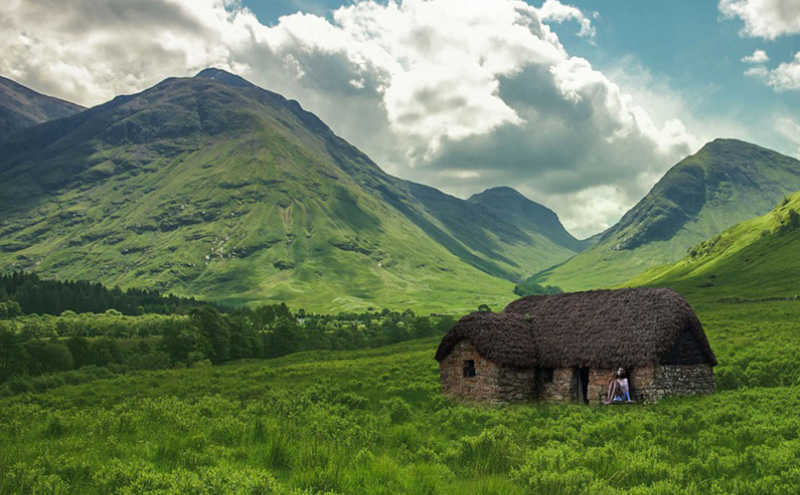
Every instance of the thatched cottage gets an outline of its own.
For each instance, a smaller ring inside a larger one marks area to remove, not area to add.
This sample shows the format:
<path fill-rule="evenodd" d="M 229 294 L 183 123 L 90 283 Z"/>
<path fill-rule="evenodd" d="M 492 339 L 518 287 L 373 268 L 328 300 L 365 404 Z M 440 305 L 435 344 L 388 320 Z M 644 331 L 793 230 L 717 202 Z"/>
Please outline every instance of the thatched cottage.
<path fill-rule="evenodd" d="M 439 361 L 442 389 L 446 395 L 465 400 L 500 402 L 535 399 L 587 403 L 603 402 L 615 369 L 626 368 L 633 398 L 651 402 L 666 396 L 680 396 L 714 392 L 713 371 L 716 361 L 700 322 L 688 303 L 680 294 L 670 289 L 640 288 L 636 289 L 602 290 L 546 296 L 529 296 L 512 302 L 500 313 L 472 313 L 462 318 L 442 340 L 435 357 Z"/>

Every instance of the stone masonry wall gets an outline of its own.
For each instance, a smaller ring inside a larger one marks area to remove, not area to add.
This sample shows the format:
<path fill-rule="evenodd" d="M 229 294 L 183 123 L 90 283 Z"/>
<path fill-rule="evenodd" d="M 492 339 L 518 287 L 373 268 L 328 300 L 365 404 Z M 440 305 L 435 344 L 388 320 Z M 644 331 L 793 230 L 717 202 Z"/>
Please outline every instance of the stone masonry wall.
<path fill-rule="evenodd" d="M 539 388 L 539 398 L 544 401 L 553 402 L 575 402 L 577 397 L 577 381 L 573 368 L 558 368 L 553 370 L 553 381 L 548 383 L 544 382 L 544 373 L 541 373 Z"/>
<path fill-rule="evenodd" d="M 441 388 L 444 394 L 460 400 L 486 402 L 509 402 L 536 399 L 551 402 L 575 402 L 577 398 L 577 372 L 575 368 L 558 368 L 553 370 L 553 381 L 544 383 L 544 373 L 539 370 L 517 370 L 500 367 L 481 356 L 473 346 L 462 340 L 440 364 Z M 713 393 L 715 389 L 713 369 L 709 364 L 696 365 L 661 365 L 630 370 L 629 377 L 632 398 L 646 402 L 655 402 L 666 396 L 683 396 Z M 610 381 L 614 375 L 615 369 L 590 369 L 587 395 L 590 404 L 596 405 L 604 402 Z M 463 377 L 464 361 L 473 360 L 475 364 L 476 377 Z"/>
<path fill-rule="evenodd" d="M 590 369 L 589 376 L 589 382 L 587 394 L 590 406 L 604 403 L 607 395 L 611 379 L 614 378 L 616 370 L 606 369 Z M 629 384 L 632 384 L 634 380 L 629 379 Z M 633 397 L 633 390 L 631 390 L 632 395 Z"/>
<path fill-rule="evenodd" d="M 588 395 L 590 404 L 603 404 L 607 396 L 611 380 L 615 377 L 616 369 L 591 369 L 588 391 Z M 633 400 L 647 400 L 646 395 L 653 382 L 654 377 L 653 368 L 635 368 L 628 371 L 627 375 L 630 389 L 630 395 Z"/>
<path fill-rule="evenodd" d="M 542 382 L 540 386 L 540 398 L 545 401 L 560 402 L 576 402 L 578 395 L 577 391 L 578 383 L 576 368 L 560 368 L 553 371 L 553 381 L 549 383 Z M 606 369 L 589 369 L 589 382 L 587 388 L 587 397 L 590 404 L 600 404 L 604 402 L 608 390 L 608 386 L 616 370 Z M 632 394 L 635 393 L 635 386 L 632 386 Z"/>
<path fill-rule="evenodd" d="M 444 359 L 440 363 L 441 388 L 443 393 L 454 398 L 467 401 L 504 402 L 529 400 L 536 397 L 536 370 L 516 370 L 500 367 L 481 356 L 469 342 L 463 341 L 458 343 L 451 353 Z M 463 377 L 464 361 L 473 360 L 475 364 L 476 377 Z"/>
<path fill-rule="evenodd" d="M 645 401 L 654 402 L 666 396 L 685 396 L 714 393 L 715 387 L 713 368 L 707 364 L 698 365 L 659 365 L 652 368 L 641 369 L 641 375 L 638 379 L 638 384 Z"/>

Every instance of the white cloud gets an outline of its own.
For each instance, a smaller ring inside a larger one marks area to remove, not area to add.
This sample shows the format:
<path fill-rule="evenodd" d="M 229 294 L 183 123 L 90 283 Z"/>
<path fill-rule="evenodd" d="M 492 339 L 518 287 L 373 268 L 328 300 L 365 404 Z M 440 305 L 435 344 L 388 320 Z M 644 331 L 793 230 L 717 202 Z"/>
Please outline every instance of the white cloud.
<path fill-rule="evenodd" d="M 624 191 L 614 186 L 607 185 L 593 186 L 582 190 L 575 194 L 557 196 L 552 198 L 554 205 L 564 212 L 564 226 L 572 232 L 589 233 L 597 231 L 599 226 L 603 231 L 614 224 L 609 219 L 619 218 L 628 210 L 624 206 L 628 200 Z"/>
<path fill-rule="evenodd" d="M 745 23 L 742 34 L 753 37 L 760 37 L 771 40 L 783 35 L 800 33 L 800 3 L 796 0 L 720 0 L 719 5 L 720 11 L 729 18 L 740 17 Z"/>
<path fill-rule="evenodd" d="M 577 21 L 581 26 L 579 33 L 580 36 L 591 38 L 595 37 L 596 31 L 591 22 L 591 19 L 585 16 L 581 10 L 573 6 L 565 5 L 557 0 L 546 0 L 538 12 L 539 17 L 542 22 L 556 22 L 560 23 L 569 20 Z"/>
<path fill-rule="evenodd" d="M 782 63 L 776 68 L 768 72 L 767 80 L 769 85 L 779 91 L 796 90 L 800 90 L 800 52 L 798 52 L 792 61 Z"/>
<path fill-rule="evenodd" d="M 769 57 L 765 51 L 760 49 L 756 49 L 752 55 L 746 56 L 741 59 L 742 63 L 753 64 L 762 64 L 767 62 L 770 60 Z"/>
<path fill-rule="evenodd" d="M 96 104 L 117 94 L 137 91 L 169 76 L 191 74 L 209 65 L 229 69 L 262 86 L 298 100 L 392 173 L 464 196 L 495 185 L 512 185 L 556 210 L 581 236 L 609 225 L 638 200 L 668 167 L 697 147 L 699 142 L 654 91 L 631 92 L 632 83 L 622 88 L 584 59 L 569 55 L 547 22 L 577 21 L 581 35 L 590 38 L 595 34 L 590 18 L 576 8 L 548 0 L 538 9 L 520 0 L 447 0 L 361 1 L 335 11 L 330 19 L 301 13 L 281 18 L 274 26 L 261 25 L 252 13 L 230 0 L 70 0 L 8 0 L 0 5 L 0 71 L 38 90 L 86 104 Z M 663 108 L 651 111 L 653 101 Z"/>
<path fill-rule="evenodd" d="M 781 135 L 794 145 L 795 148 L 788 152 L 796 157 L 800 157 L 800 124 L 791 118 L 789 117 L 782 117 L 776 120 L 775 129 L 776 132 Z"/>
<path fill-rule="evenodd" d="M 778 92 L 796 90 L 800 90 L 800 52 L 798 52 L 792 61 L 782 63 L 774 69 L 769 69 L 763 66 L 750 67 L 744 74 L 752 77 L 756 77 L 766 82 L 766 84 L 773 88 Z"/>
<path fill-rule="evenodd" d="M 720 0 L 719 7 L 720 11 L 728 17 L 739 17 L 746 23 L 742 32 L 743 36 L 759 37 L 770 40 L 774 40 L 780 36 L 800 34 L 800 3 L 796 0 Z M 751 68 L 745 71 L 745 75 L 758 78 L 777 91 L 800 90 L 800 52 L 797 52 L 792 61 L 781 63 L 776 69 L 771 69 L 761 66 Z M 763 50 L 756 50 L 753 55 L 742 59 L 746 63 L 766 63 L 769 59 Z"/>

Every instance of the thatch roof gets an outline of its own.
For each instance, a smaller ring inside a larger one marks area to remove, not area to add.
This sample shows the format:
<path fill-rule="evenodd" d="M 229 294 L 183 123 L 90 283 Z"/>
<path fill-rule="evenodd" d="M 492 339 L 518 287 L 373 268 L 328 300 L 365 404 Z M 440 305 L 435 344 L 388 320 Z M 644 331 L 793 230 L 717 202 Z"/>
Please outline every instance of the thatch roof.
<path fill-rule="evenodd" d="M 537 366 L 538 358 L 535 345 L 531 337 L 530 325 L 519 315 L 508 313 L 474 312 L 460 319 L 443 339 L 436 353 L 436 359 L 440 361 L 446 357 L 461 340 L 468 340 L 480 353 L 484 357 L 499 365 L 516 368 L 524 368 Z"/>
<path fill-rule="evenodd" d="M 505 366 L 522 367 L 534 366 L 554 368 L 580 366 L 611 369 L 618 367 L 650 366 L 663 362 L 684 332 L 689 332 L 697 343 L 707 363 L 716 366 L 716 360 L 699 321 L 687 301 L 678 293 L 670 289 L 636 288 L 638 289 L 602 290 L 546 296 L 527 296 L 508 305 L 499 317 L 518 316 L 527 328 L 527 332 L 521 330 L 517 324 L 510 332 L 501 325 L 502 319 L 490 320 L 497 323 L 478 330 L 479 321 L 460 321 L 444 338 L 436 355 L 437 360 L 444 359 L 459 340 L 466 339 L 486 358 Z M 530 357 L 520 358 L 519 353 L 530 352 Z M 513 356 L 496 360 L 491 356 L 506 356 Z"/>

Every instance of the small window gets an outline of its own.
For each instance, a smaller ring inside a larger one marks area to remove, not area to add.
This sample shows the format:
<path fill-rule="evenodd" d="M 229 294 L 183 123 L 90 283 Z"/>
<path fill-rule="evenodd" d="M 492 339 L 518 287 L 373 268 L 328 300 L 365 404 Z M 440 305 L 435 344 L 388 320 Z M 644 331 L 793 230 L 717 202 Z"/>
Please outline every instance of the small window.
<path fill-rule="evenodd" d="M 465 360 L 463 368 L 463 377 L 468 378 L 475 377 L 476 375 L 475 363 L 474 360 Z"/>
<path fill-rule="evenodd" d="M 545 383 L 549 383 L 553 382 L 554 375 L 554 371 L 553 368 L 545 368 L 544 371 L 544 381 Z"/>

